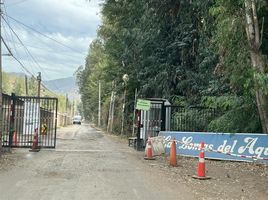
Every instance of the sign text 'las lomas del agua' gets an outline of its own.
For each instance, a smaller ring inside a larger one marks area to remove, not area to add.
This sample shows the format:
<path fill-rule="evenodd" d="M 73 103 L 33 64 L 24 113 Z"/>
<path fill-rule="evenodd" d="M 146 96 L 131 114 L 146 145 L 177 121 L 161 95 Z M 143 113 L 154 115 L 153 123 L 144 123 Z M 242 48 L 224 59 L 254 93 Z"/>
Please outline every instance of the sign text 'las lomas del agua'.
<path fill-rule="evenodd" d="M 207 158 L 227 160 L 254 161 L 263 162 L 268 164 L 268 134 L 253 134 L 245 133 L 247 134 L 239 133 L 235 134 L 223 133 L 209 133 L 187 132 L 176 132 L 168 131 L 166 132 L 160 132 L 159 135 L 164 137 L 164 144 L 166 153 L 169 153 L 170 149 L 171 142 L 174 138 L 178 141 L 176 146 L 177 148 L 177 154 L 182 155 L 190 156 L 194 156 L 198 157 L 200 145 L 201 141 L 205 143 L 205 148 L 213 149 L 215 151 L 223 152 L 221 153 L 206 151 L 205 156 Z M 235 154 L 233 155 L 227 155 L 229 154 Z"/>

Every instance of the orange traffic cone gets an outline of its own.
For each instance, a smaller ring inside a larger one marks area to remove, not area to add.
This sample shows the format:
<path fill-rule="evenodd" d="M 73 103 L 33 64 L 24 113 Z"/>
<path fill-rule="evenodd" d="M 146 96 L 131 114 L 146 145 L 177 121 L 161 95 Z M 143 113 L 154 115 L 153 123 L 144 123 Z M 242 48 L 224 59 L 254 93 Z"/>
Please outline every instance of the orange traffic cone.
<path fill-rule="evenodd" d="M 151 142 L 150 137 L 147 142 L 147 149 L 146 156 L 143 158 L 146 160 L 155 160 L 155 157 L 154 159 L 153 154 Z"/>
<path fill-rule="evenodd" d="M 177 162 L 176 149 L 176 145 L 175 138 L 172 142 L 170 149 L 170 165 L 174 167 L 177 166 Z"/>
<path fill-rule="evenodd" d="M 198 164 L 197 175 L 194 175 L 192 176 L 193 178 L 203 180 L 209 179 L 212 177 L 205 176 L 205 163 L 204 142 L 201 143 L 201 148 L 199 156 L 199 160 Z"/>
<path fill-rule="evenodd" d="M 38 130 L 39 129 L 35 129 L 34 138 L 33 139 L 32 148 L 28 151 L 33 152 L 39 152 L 40 150 L 40 148 L 38 146 L 38 132 L 37 134 Z"/>
<path fill-rule="evenodd" d="M 16 131 L 14 131 L 13 136 L 13 146 L 18 146 L 17 136 Z"/>

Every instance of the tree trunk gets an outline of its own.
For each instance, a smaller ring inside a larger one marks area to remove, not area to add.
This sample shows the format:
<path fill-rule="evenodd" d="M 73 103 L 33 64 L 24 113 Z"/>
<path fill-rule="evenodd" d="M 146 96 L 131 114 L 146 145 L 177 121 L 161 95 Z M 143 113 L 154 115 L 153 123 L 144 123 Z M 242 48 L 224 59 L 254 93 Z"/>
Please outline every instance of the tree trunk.
<path fill-rule="evenodd" d="M 257 106 L 259 114 L 262 127 L 262 129 L 264 133 L 268 133 L 268 125 L 267 114 L 267 110 L 263 107 L 265 107 L 265 98 L 261 90 L 258 90 L 254 93 L 256 94 L 256 98 Z"/>
<path fill-rule="evenodd" d="M 266 105 L 267 103 L 267 99 L 262 90 L 258 88 L 257 87 L 255 93 L 257 106 L 261 123 L 263 132 L 266 133 L 268 133 L 268 113 Z M 257 52 L 253 52 L 255 51 L 251 50 L 251 59 L 252 67 L 259 73 L 265 73 L 265 66 L 263 62 L 262 55 L 260 51 L 260 50 Z"/>
<path fill-rule="evenodd" d="M 246 22 L 245 26 L 249 45 L 250 48 L 249 48 L 251 59 L 252 68 L 258 73 L 263 74 L 265 73 L 265 65 L 263 61 L 262 53 L 260 49 L 261 43 L 262 43 L 261 38 L 259 27 L 257 14 L 256 7 L 256 0 L 245 0 L 245 16 Z M 256 101 L 258 110 L 263 132 L 266 133 L 268 132 L 268 110 L 266 106 L 267 104 L 267 99 L 262 90 L 258 88 L 256 84 L 255 91 Z"/>

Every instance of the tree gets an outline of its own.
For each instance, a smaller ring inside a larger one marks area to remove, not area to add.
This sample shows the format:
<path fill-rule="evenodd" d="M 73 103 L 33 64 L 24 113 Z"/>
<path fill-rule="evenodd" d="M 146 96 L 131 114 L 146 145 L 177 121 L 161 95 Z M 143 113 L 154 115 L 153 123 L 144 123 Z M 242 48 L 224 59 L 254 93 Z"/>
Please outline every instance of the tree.
<path fill-rule="evenodd" d="M 257 5 L 256 0 L 246 0 L 244 1 L 245 9 L 245 17 L 246 21 L 245 26 L 249 47 L 251 62 L 252 69 L 258 74 L 261 76 L 265 74 L 266 74 L 266 68 L 263 57 L 261 49 L 262 42 L 263 28 L 263 26 L 261 30 L 258 24 L 260 24 L 257 12 Z M 268 107 L 267 96 L 256 84 L 255 89 L 255 93 L 258 110 L 262 126 L 262 129 L 264 133 L 268 133 Z"/>
<path fill-rule="evenodd" d="M 102 80 L 102 103 L 109 105 L 112 87 L 116 95 L 115 109 L 119 108 L 123 100 L 123 83 L 122 78 L 123 74 L 128 74 L 129 78 L 126 102 L 127 113 L 133 110 L 133 98 L 135 89 L 139 89 L 139 97 L 156 97 L 169 99 L 172 104 L 183 105 L 203 105 L 223 110 L 223 115 L 211 122 L 211 130 L 234 132 L 259 132 L 267 117 L 266 96 L 268 92 L 268 78 L 265 68 L 267 61 L 263 57 L 268 54 L 268 45 L 264 43 L 257 45 L 255 41 L 268 41 L 267 35 L 262 34 L 263 30 L 268 30 L 262 17 L 268 16 L 266 1 L 244 0 L 209 0 L 181 1 L 167 0 L 163 1 L 147 0 L 128 0 L 105 0 L 103 4 L 102 13 L 103 22 L 98 31 L 96 40 L 91 44 L 84 68 L 79 69 L 77 75 L 85 117 L 89 119 L 96 119 L 98 94 L 96 82 Z M 257 31 L 258 37 L 250 40 L 246 32 L 246 26 L 249 33 L 253 29 L 255 37 Z M 120 114 L 114 118 L 116 122 L 120 122 Z M 106 113 L 110 108 L 103 109 Z M 245 23 L 251 18 L 251 23 Z M 104 119 L 108 114 L 103 113 Z M 258 31 L 255 24 L 259 26 Z"/>

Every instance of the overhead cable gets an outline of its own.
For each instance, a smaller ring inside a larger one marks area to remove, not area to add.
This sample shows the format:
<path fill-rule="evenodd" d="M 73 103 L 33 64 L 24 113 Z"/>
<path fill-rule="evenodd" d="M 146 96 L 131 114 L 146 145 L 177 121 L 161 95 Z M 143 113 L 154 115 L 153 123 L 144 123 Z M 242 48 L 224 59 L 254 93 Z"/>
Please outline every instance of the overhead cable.
<path fill-rule="evenodd" d="M 17 34 L 13 29 L 11 26 L 4 17 L 2 17 L 3 19 L 6 23 L 12 32 L 16 37 L 20 43 L 25 49 L 28 54 L 32 59 L 34 62 L 45 75 L 47 76 L 47 74 L 43 71 L 41 66 L 40 65 L 34 57 L 30 52 L 28 49 L 21 40 Z M 59 91 L 59 87 L 58 89 L 57 85 L 54 84 L 54 85 Z"/>
<path fill-rule="evenodd" d="M 42 36 L 51 40 L 66 48 L 68 48 L 68 49 L 73 51 L 75 53 L 84 55 L 83 53 L 61 42 L 60 42 L 57 40 L 49 36 L 48 36 L 45 34 L 31 27 L 16 19 L 6 14 L 3 15 L 7 16 L 10 19 L 18 23 L 31 30 L 41 35 Z"/>

